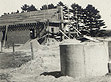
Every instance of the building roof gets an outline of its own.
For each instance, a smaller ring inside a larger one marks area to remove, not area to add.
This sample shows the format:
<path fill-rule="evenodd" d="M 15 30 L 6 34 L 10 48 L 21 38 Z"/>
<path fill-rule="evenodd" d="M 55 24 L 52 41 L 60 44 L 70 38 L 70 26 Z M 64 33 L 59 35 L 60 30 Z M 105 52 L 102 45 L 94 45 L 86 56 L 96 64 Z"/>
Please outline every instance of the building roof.
<path fill-rule="evenodd" d="M 11 14 L 7 14 L 0 17 L 0 26 L 11 25 L 19 24 L 30 23 L 44 22 L 48 20 L 51 22 L 59 22 L 60 20 L 59 13 L 58 12 L 58 8 L 54 9 L 42 10 L 37 11 L 27 12 L 21 13 Z"/>

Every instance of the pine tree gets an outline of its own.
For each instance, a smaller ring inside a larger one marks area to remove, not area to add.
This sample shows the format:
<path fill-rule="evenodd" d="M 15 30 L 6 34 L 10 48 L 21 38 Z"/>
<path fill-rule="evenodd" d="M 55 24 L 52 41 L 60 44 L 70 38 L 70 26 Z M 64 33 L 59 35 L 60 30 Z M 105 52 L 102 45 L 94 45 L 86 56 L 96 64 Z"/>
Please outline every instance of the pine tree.
<path fill-rule="evenodd" d="M 28 6 L 30 5 L 25 4 L 21 7 L 22 11 L 28 12 L 33 11 L 37 11 L 37 10 L 34 5 Z"/>
<path fill-rule="evenodd" d="M 96 33 L 100 31 L 99 30 L 103 27 L 104 29 L 105 25 L 105 22 L 101 19 L 101 15 L 100 15 L 98 10 L 94 7 L 91 5 L 89 5 L 84 9 L 80 6 L 79 5 L 74 3 L 74 4 L 71 5 L 72 9 L 73 16 L 73 20 L 76 22 L 74 24 L 77 29 L 81 29 L 81 31 L 86 31 L 85 34 L 92 36 L 96 36 L 95 32 Z"/>

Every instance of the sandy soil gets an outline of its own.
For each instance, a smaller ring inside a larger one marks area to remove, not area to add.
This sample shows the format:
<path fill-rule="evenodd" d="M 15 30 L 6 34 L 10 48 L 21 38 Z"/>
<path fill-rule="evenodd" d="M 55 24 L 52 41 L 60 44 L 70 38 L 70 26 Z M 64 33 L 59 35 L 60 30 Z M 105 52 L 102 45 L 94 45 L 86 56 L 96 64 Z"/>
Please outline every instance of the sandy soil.
<path fill-rule="evenodd" d="M 34 59 L 24 64 L 20 67 L 15 68 L 1 69 L 0 70 L 0 80 L 1 78 L 0 82 L 111 82 L 111 76 L 109 75 L 99 77 L 95 77 L 81 78 L 74 78 L 67 76 L 62 76 L 62 75 L 60 71 L 60 64 L 59 43 L 57 43 L 52 45 L 50 44 L 49 46 L 45 46 L 39 45 L 39 49 L 37 46 L 37 49 L 34 49 Z M 31 48 L 23 46 L 25 47 L 21 49 L 23 50 L 20 50 L 21 51 L 25 51 L 27 55 L 31 55 L 30 50 L 30 49 Z M 16 50 L 18 51 L 18 50 L 20 49 Z"/>

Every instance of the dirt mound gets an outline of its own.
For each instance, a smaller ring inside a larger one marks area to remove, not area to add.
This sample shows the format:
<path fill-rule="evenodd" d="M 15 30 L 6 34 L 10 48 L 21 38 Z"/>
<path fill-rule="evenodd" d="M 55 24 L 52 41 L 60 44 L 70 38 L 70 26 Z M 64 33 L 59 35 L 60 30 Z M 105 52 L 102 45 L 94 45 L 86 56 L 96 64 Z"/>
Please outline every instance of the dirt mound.
<path fill-rule="evenodd" d="M 35 59 L 30 61 L 27 63 L 23 65 L 19 68 L 17 68 L 12 71 L 11 71 L 10 75 L 12 76 L 11 80 L 14 81 L 19 81 L 20 82 L 20 79 L 21 81 L 23 77 L 23 79 L 30 78 L 33 76 L 34 77 L 35 75 L 36 77 L 41 75 L 40 74 L 44 71 L 43 64 L 43 59 L 40 57 L 38 57 L 36 58 Z"/>
<path fill-rule="evenodd" d="M 27 50 L 31 49 L 31 42 L 34 50 L 38 50 L 40 48 L 40 44 L 38 43 L 37 39 L 32 39 L 34 40 L 29 40 L 24 44 L 19 47 L 18 50 Z"/>
<path fill-rule="evenodd" d="M 22 82 L 26 81 L 27 82 L 32 82 L 36 81 L 34 82 L 40 82 L 35 80 L 37 79 L 34 78 L 40 77 L 40 73 L 41 74 L 48 71 L 56 71 L 57 69 L 57 72 L 60 66 L 59 65 L 60 60 L 59 57 L 59 45 L 58 47 L 56 43 L 55 45 L 56 45 L 55 47 L 51 45 L 52 46 L 41 46 L 41 49 L 40 49 L 36 51 L 34 51 L 34 60 L 32 60 L 27 63 L 23 65 L 19 68 L 17 68 L 12 71 L 10 72 L 12 73 L 10 73 L 12 77 L 11 80 L 12 81 L 18 82 L 16 81 Z M 33 78 L 33 80 L 32 80 L 28 78 Z"/>
<path fill-rule="evenodd" d="M 13 73 L 18 73 L 25 74 L 29 74 L 34 73 L 39 71 L 36 70 L 41 70 L 43 66 L 42 64 L 43 62 L 43 58 L 39 56 L 37 57 L 33 60 L 32 60 L 25 64 L 21 66 L 21 67 L 14 70 Z"/>

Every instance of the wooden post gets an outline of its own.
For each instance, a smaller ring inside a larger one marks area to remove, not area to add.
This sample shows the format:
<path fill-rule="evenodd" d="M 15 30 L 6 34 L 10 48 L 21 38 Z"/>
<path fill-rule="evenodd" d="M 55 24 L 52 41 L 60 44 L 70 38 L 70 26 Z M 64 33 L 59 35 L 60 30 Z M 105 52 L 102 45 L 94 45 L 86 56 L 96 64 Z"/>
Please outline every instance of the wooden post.
<path fill-rule="evenodd" d="M 64 28 L 63 17 L 63 9 L 64 8 L 60 7 L 60 16 L 61 26 L 60 30 L 62 30 Z"/>
<path fill-rule="evenodd" d="M 4 48 L 6 45 L 6 40 L 8 29 L 8 25 L 6 25 L 5 36 L 3 43 Z"/>
<path fill-rule="evenodd" d="M 68 9 L 68 24 L 70 24 L 70 19 L 69 14 L 70 16 L 69 7 L 67 5 Z M 69 30 L 68 35 L 70 39 L 71 37 L 71 35 L 70 28 L 69 26 Z"/>
<path fill-rule="evenodd" d="M 12 45 L 13 47 L 13 54 L 15 52 L 15 48 L 14 41 Z"/>
<path fill-rule="evenodd" d="M 2 43 L 0 41 L 1 52 L 3 51 L 2 48 Z"/>
<path fill-rule="evenodd" d="M 63 30 L 64 26 L 64 24 L 63 19 L 64 21 L 63 16 L 63 9 L 61 5 L 59 8 L 60 14 L 59 18 L 60 16 L 60 26 L 59 30 Z M 61 37 L 60 35 L 61 38 L 61 42 L 64 38 L 64 37 L 61 33 Z"/>
<path fill-rule="evenodd" d="M 32 61 L 34 58 L 33 47 L 32 42 L 30 42 L 31 50 Z"/>
<path fill-rule="evenodd" d="M 48 33 L 47 38 L 47 45 L 49 45 L 49 20 L 47 20 L 47 29 Z"/>

